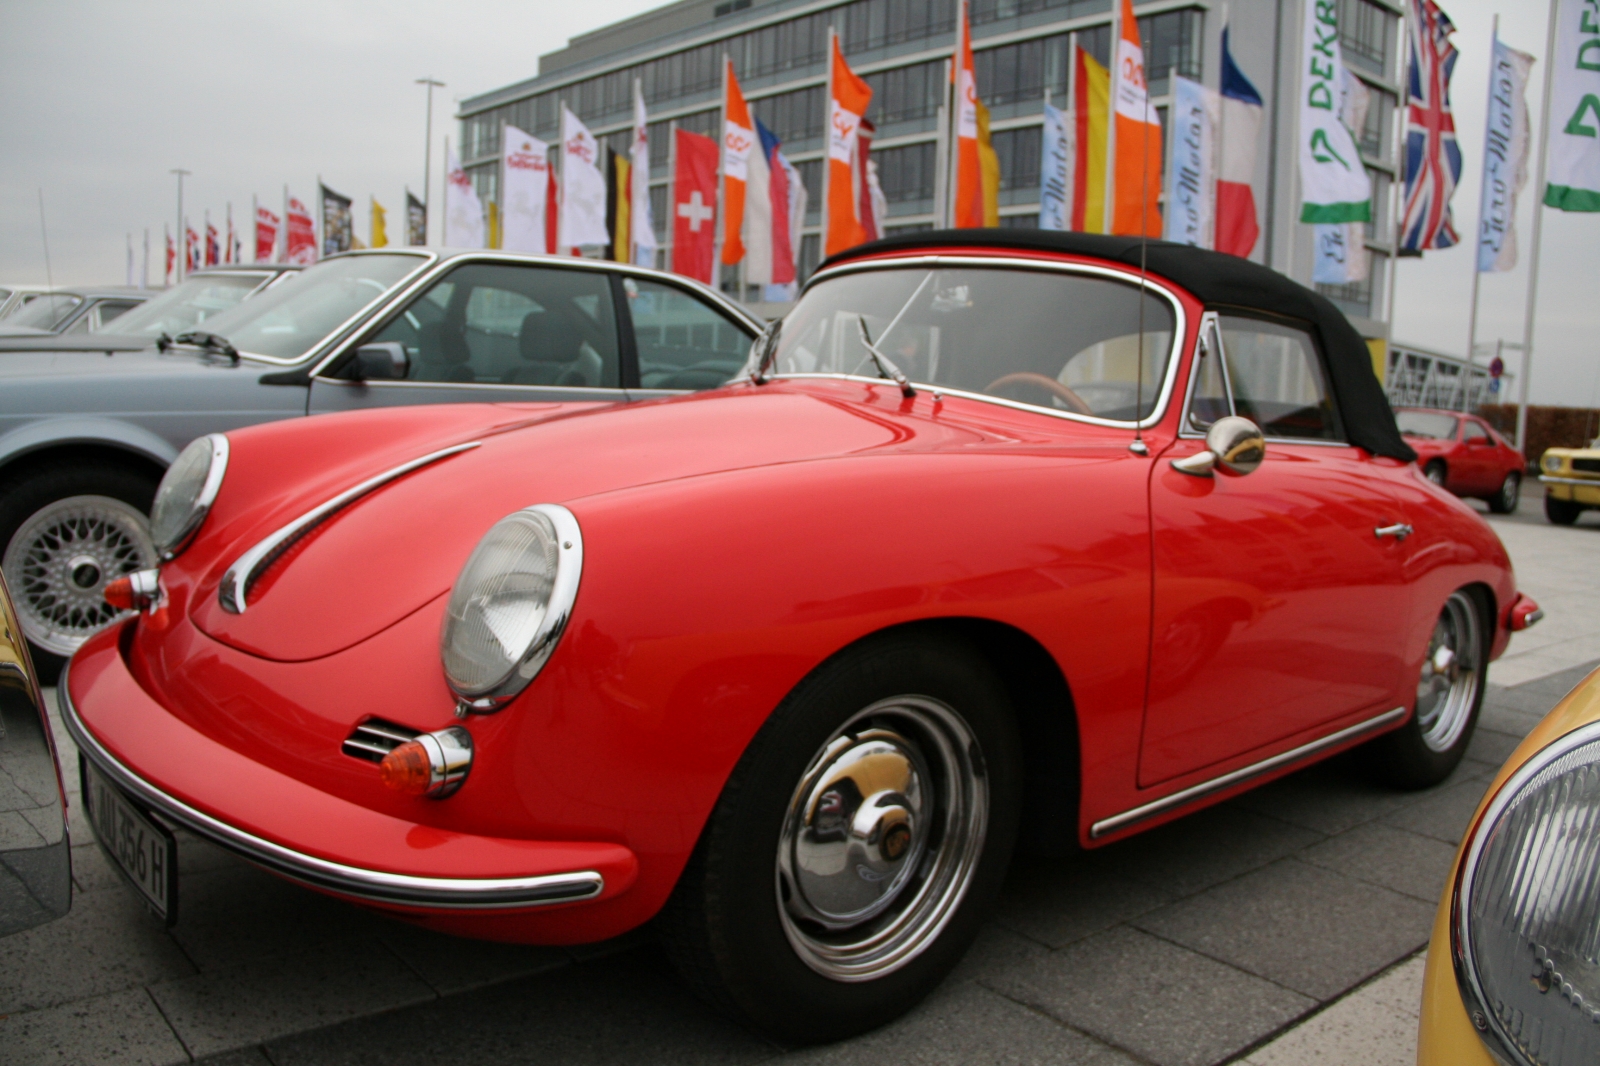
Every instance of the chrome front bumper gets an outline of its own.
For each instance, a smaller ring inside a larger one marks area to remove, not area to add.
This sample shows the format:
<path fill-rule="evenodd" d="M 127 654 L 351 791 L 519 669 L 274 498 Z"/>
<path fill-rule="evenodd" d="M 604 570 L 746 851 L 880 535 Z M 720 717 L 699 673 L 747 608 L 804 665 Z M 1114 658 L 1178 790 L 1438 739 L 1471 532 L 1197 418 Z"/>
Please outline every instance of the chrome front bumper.
<path fill-rule="evenodd" d="M 511 909 L 588 900 L 600 896 L 606 884 L 601 873 L 592 870 L 516 878 L 471 879 L 421 877 L 345 865 L 296 851 L 237 828 L 188 805 L 151 784 L 108 752 L 86 727 L 70 696 L 69 664 L 61 671 L 57 691 L 62 717 L 82 755 L 129 796 L 163 820 L 229 850 L 270 871 L 309 886 L 373 902 L 414 907 L 458 910 Z"/>

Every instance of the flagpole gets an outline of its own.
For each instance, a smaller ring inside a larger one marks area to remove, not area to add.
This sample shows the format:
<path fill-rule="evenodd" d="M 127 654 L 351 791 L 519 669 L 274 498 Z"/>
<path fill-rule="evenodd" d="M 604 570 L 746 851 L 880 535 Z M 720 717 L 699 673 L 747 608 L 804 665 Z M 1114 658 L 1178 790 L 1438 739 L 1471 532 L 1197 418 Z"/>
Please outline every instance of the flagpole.
<path fill-rule="evenodd" d="M 1114 13 L 1110 43 L 1108 109 L 1105 172 L 1100 233 L 1112 234 L 1114 227 L 1116 193 L 1117 113 L 1118 79 L 1118 56 L 1122 34 L 1122 5 L 1113 0 Z"/>
<path fill-rule="evenodd" d="M 1534 333 L 1542 224 L 1547 168 L 1549 113 L 1552 92 L 1559 7 L 1559 0 L 1551 0 L 1545 58 L 1546 66 L 1540 117 L 1541 125 L 1531 244 L 1528 288 L 1519 389 L 1519 405 L 1515 444 L 1519 450 L 1525 448 L 1531 361 Z"/>
<path fill-rule="evenodd" d="M 1395 332 L 1395 306 L 1401 234 L 1401 228 L 1399 215 L 1401 191 L 1404 187 L 1406 117 L 1409 111 L 1410 19 L 1411 8 L 1408 2 L 1398 24 L 1401 39 L 1400 58 L 1399 105 L 1395 119 L 1395 128 L 1393 134 L 1394 156 L 1397 168 L 1396 179 L 1391 181 L 1390 202 L 1391 248 L 1388 265 L 1388 291 L 1386 303 L 1388 326 L 1385 355 L 1387 377 L 1387 363 Z"/>
<path fill-rule="evenodd" d="M 280 218 L 279 231 L 275 236 L 275 245 L 280 249 L 277 262 L 286 263 L 288 258 L 288 241 L 287 236 L 289 215 L 288 210 L 289 195 L 286 182 L 283 187 L 282 214 Z"/>
<path fill-rule="evenodd" d="M 831 179 L 831 143 L 833 131 L 834 68 L 836 64 L 836 28 L 830 23 L 828 35 L 828 72 L 825 96 L 824 154 L 822 158 L 822 201 L 820 211 L 821 230 L 819 236 L 819 263 L 826 260 L 830 220 L 829 206 Z"/>
<path fill-rule="evenodd" d="M 325 198 L 325 193 L 320 172 L 317 176 L 319 209 L 314 220 L 315 250 L 314 261 L 320 260 L 325 250 L 325 215 L 326 211 Z"/>
<path fill-rule="evenodd" d="M 941 102 L 936 113 L 936 128 L 935 209 L 936 221 L 935 228 L 940 228 L 947 224 L 950 196 L 950 141 L 952 132 L 951 109 L 948 102 Z M 948 100 L 950 93 L 949 87 L 954 69 L 954 60 L 945 62 L 945 94 Z"/>
<path fill-rule="evenodd" d="M 1086 158 L 1087 146 L 1078 142 L 1076 83 L 1079 65 L 1078 54 L 1078 35 L 1075 30 L 1069 35 L 1067 71 L 1067 118 L 1072 132 L 1073 154 L 1068 180 L 1071 197 L 1065 208 L 1064 231 L 1073 231 L 1074 217 L 1081 206 L 1077 202 L 1077 182 L 1078 160 L 1081 156 Z"/>
<path fill-rule="evenodd" d="M 713 279 L 712 288 L 722 292 L 722 251 L 726 242 L 727 208 L 725 199 L 726 183 L 728 100 L 728 74 L 731 63 L 730 55 L 724 51 L 721 55 L 721 87 L 719 115 L 720 121 L 717 130 L 717 141 L 719 149 L 718 168 L 718 181 L 716 197 L 717 218 L 714 227 L 714 240 L 712 260 Z"/>
<path fill-rule="evenodd" d="M 1470 388 L 1475 361 L 1476 340 L 1481 273 L 1479 255 L 1483 238 L 1483 197 L 1480 189 L 1480 211 L 1471 261 L 1473 276 L 1469 315 L 1469 329 L 1467 351 L 1466 383 L 1463 389 L 1462 411 L 1468 410 L 1467 393 Z M 1498 26 L 1499 16 L 1497 12 L 1492 19 L 1490 75 L 1486 92 L 1486 115 L 1492 107 L 1494 96 L 1494 59 L 1498 37 Z M 1487 143 L 1485 147 L 1487 159 Z"/>
<path fill-rule="evenodd" d="M 143 237 L 143 261 L 141 275 L 141 282 L 140 286 L 141 290 L 147 290 L 149 286 L 149 228 L 145 227 Z"/>
<path fill-rule="evenodd" d="M 676 157 L 678 122 L 674 119 L 669 121 L 669 151 L 667 187 L 667 215 L 665 230 L 665 269 L 675 272 L 675 235 L 677 211 L 676 202 Z"/>
<path fill-rule="evenodd" d="M 447 134 L 443 139 L 443 157 L 444 179 L 442 183 L 442 198 L 445 209 L 441 212 L 440 219 L 441 246 L 448 247 L 448 234 L 449 170 L 448 147 L 449 138 Z"/>

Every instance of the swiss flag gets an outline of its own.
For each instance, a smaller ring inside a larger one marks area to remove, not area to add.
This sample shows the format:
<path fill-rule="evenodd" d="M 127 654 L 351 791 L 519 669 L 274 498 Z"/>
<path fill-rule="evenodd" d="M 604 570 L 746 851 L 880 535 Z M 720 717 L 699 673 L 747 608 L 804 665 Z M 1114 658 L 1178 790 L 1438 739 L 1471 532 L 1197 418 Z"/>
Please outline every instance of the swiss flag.
<path fill-rule="evenodd" d="M 678 128 L 676 132 L 676 171 L 674 176 L 672 213 L 673 231 L 672 271 L 708 283 L 712 283 L 719 147 L 716 140 Z"/>

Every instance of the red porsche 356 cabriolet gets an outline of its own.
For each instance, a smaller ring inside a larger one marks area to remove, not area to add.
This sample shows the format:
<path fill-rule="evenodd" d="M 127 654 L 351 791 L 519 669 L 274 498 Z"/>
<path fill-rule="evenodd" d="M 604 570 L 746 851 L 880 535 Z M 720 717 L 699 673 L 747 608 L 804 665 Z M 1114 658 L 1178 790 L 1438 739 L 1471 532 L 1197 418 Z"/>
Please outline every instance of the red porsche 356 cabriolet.
<path fill-rule="evenodd" d="M 1505 550 L 1480 517 L 1420 476 L 1373 376 L 1366 347 L 1331 303 L 1259 265 L 1187 247 L 1073 234 L 988 231 L 895 237 L 832 259 L 726 388 L 606 407 L 482 405 L 390 409 L 251 428 L 193 443 L 162 482 L 152 521 L 163 563 L 111 589 L 135 614 L 85 643 L 61 680 L 65 719 L 83 750 L 90 817 L 134 827 L 118 860 L 158 909 L 177 898 L 170 827 L 180 825 L 288 878 L 444 931 L 553 945 L 600 940 L 653 920 L 701 994 L 782 1040 L 825 1041 L 877 1025 L 916 1002 L 957 962 L 1001 883 L 1014 844 L 1059 849 L 1114 841 L 1355 745 L 1400 788 L 1436 782 L 1454 768 L 1472 733 L 1489 663 L 1538 610 L 1517 592 Z"/>

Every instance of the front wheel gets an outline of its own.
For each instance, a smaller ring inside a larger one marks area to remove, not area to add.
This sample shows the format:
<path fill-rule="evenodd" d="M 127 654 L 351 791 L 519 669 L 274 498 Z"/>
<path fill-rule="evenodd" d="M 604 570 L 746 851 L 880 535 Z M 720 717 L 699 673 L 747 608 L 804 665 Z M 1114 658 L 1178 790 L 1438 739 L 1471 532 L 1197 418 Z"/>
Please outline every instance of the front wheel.
<path fill-rule="evenodd" d="M 44 467 L 0 488 L 0 562 L 25 636 L 32 646 L 41 679 L 51 684 L 63 663 L 89 636 L 118 617 L 118 612 L 104 602 L 105 584 L 130 572 L 155 566 L 157 559 L 146 519 L 156 488 L 154 478 L 127 468 L 72 464 Z"/>
<path fill-rule="evenodd" d="M 1573 501 L 1557 499 L 1547 493 L 1545 497 L 1544 506 L 1546 517 L 1552 524 L 1569 526 L 1574 524 L 1583 510 L 1583 506 Z"/>
<path fill-rule="evenodd" d="M 661 921 L 664 940 L 683 974 L 701 996 L 777 1040 L 798 1045 L 837 1040 L 884 1024 L 916 1004 L 961 959 L 1002 882 L 1016 833 L 1020 798 L 1021 752 L 1005 691 L 989 666 L 966 646 L 941 634 L 924 632 L 871 639 L 825 663 L 787 698 L 757 734 L 731 776 Z"/>
<path fill-rule="evenodd" d="M 1489 611 L 1482 595 L 1464 588 L 1451 594 L 1438 616 L 1420 672 L 1413 716 L 1399 729 L 1373 740 L 1362 749 L 1369 767 L 1382 779 L 1397 787 L 1416 790 L 1442 782 L 1457 767 L 1470 742 L 1485 693 L 1487 660 L 1490 646 Z"/>
<path fill-rule="evenodd" d="M 1521 475 L 1514 471 L 1507 474 L 1497 493 L 1487 500 L 1491 511 L 1498 514 L 1507 514 L 1515 512 L 1520 498 Z"/>
<path fill-rule="evenodd" d="M 1425 479 L 1442 488 L 1446 486 L 1446 467 L 1442 460 L 1433 460 L 1426 465 L 1423 472 Z"/>

